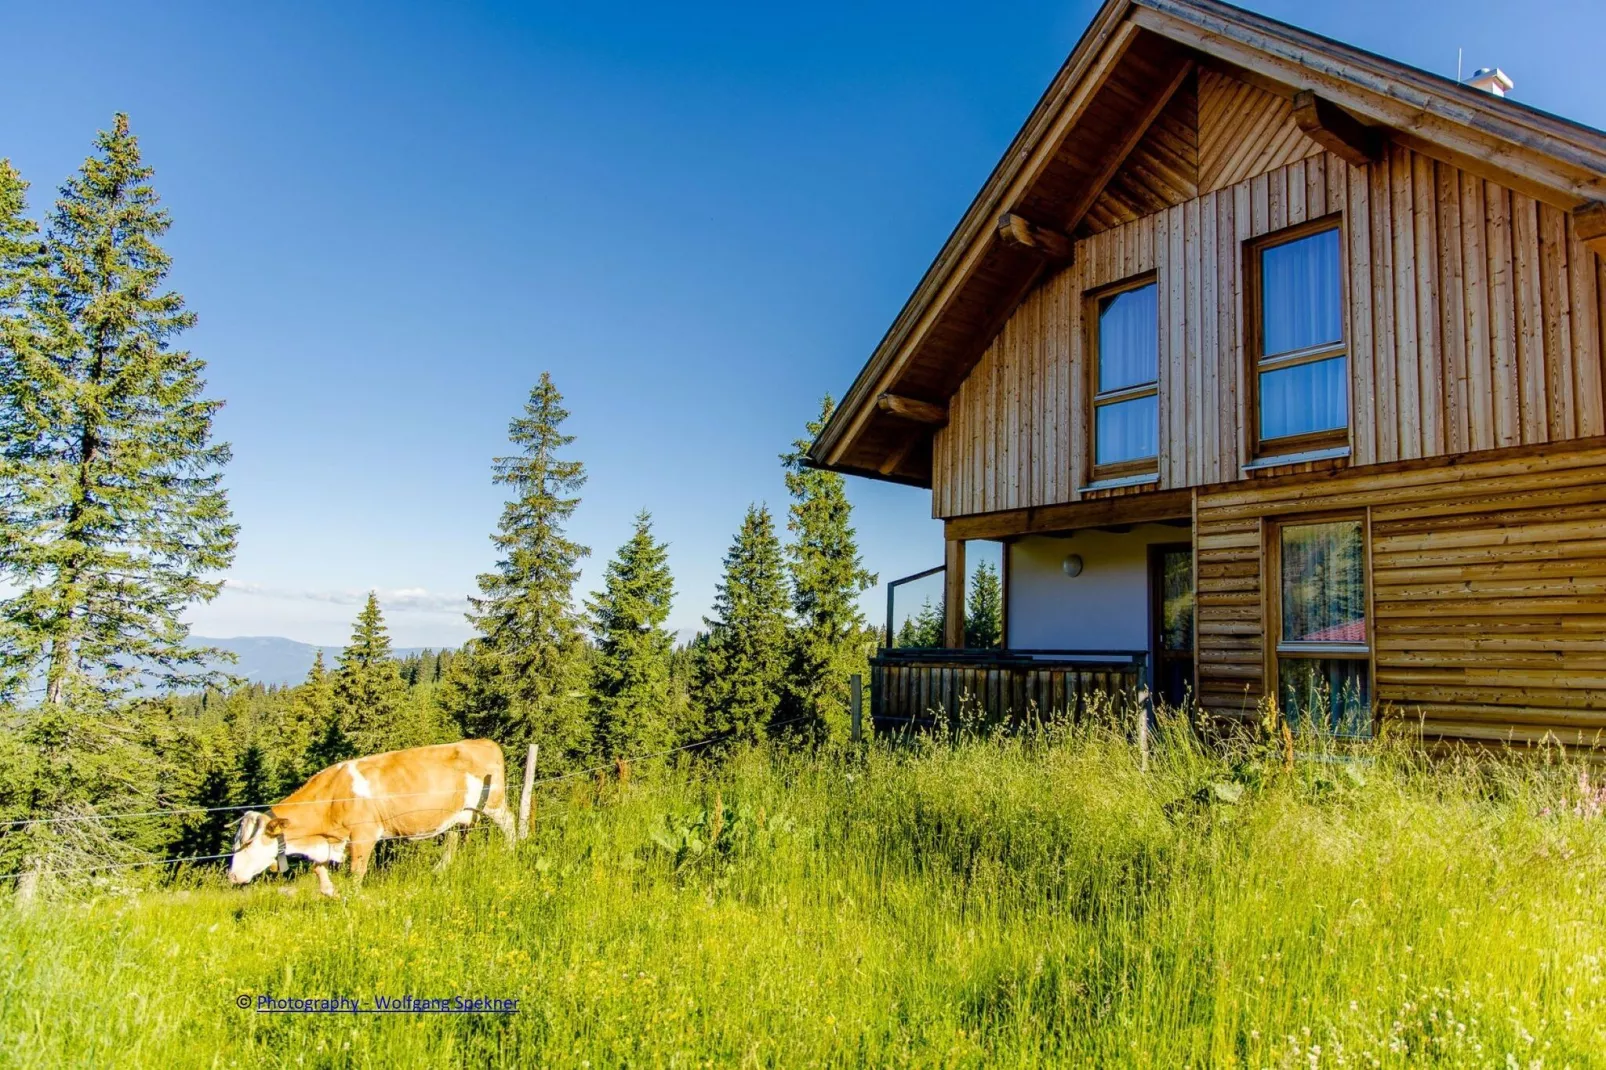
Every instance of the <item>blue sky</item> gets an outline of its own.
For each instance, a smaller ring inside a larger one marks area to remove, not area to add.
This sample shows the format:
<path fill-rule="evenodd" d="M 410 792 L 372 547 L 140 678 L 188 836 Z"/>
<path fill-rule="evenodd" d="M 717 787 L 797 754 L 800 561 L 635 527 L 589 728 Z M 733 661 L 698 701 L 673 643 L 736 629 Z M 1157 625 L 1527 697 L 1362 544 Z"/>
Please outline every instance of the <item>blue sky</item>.
<path fill-rule="evenodd" d="M 549 369 L 566 397 L 590 480 L 573 532 L 594 551 L 577 594 L 591 592 L 638 509 L 651 509 L 678 578 L 673 626 L 692 628 L 707 609 L 725 549 L 749 501 L 787 506 L 776 458 L 827 393 L 844 391 L 1097 8 L 1084 0 L 1012 3 L 616 4 L 8 4 L 8 100 L 0 115 L 0 148 L 31 181 L 38 214 L 117 110 L 127 110 L 173 220 L 174 283 L 201 318 L 187 343 L 208 360 L 212 393 L 227 400 L 217 430 L 235 446 L 227 481 L 243 533 L 228 592 L 191 615 L 198 633 L 343 642 L 362 591 L 379 589 L 399 643 L 440 645 L 466 638 L 460 599 L 493 559 L 488 538 L 501 507 L 488 467 L 535 378 Z M 1515 78 L 1517 99 L 1606 128 L 1597 46 L 1606 34 L 1606 4 L 1372 0 L 1316 6 L 1283 0 L 1250 7 L 1443 74 L 1497 63 Z M 886 580 L 939 562 L 941 534 L 924 491 L 850 480 L 865 562 Z"/>

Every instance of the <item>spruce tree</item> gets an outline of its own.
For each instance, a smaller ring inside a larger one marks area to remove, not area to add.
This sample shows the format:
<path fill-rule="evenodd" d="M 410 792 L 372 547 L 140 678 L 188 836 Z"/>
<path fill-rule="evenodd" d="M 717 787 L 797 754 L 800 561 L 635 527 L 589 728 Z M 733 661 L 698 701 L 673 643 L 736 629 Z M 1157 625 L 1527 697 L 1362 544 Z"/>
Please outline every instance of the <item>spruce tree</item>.
<path fill-rule="evenodd" d="M 808 437 L 795 442 L 793 450 L 782 455 L 787 488 L 793 499 L 787 526 L 793 537 L 789 552 L 794 617 L 788 704 L 788 716 L 803 719 L 805 730 L 818 737 L 846 735 L 850 674 L 867 672 L 869 650 L 874 644 L 874 632 L 868 629 L 858 606 L 858 597 L 877 582 L 875 575 L 865 570 L 859 558 L 843 476 L 804 465 L 807 450 L 835 408 L 830 396 L 825 397 L 819 418 L 806 425 Z"/>
<path fill-rule="evenodd" d="M 500 555 L 495 571 L 478 576 L 479 597 L 472 597 L 469 618 L 479 635 L 454 657 L 444 680 L 443 703 L 468 736 L 489 736 L 512 748 L 534 741 L 559 767 L 589 757 L 592 742 L 585 693 L 587 658 L 581 622 L 572 602 L 572 589 L 587 548 L 567 538 L 565 527 L 579 503 L 577 493 L 586 480 L 583 463 L 559 456 L 574 439 L 560 430 L 569 415 L 548 373 L 543 373 L 521 416 L 510 422 L 509 439 L 516 452 L 494 460 L 492 480 L 513 490 L 492 540 Z"/>
<path fill-rule="evenodd" d="M 156 242 L 170 227 L 124 115 L 117 116 L 113 131 L 99 135 L 96 152 L 64 186 L 48 225 L 46 263 L 3 284 L 21 285 L 21 311 L 7 311 L 0 384 L 0 581 L 17 593 L 0 601 L 0 664 L 12 682 L 43 670 L 47 703 L 60 704 L 73 694 L 118 695 L 143 670 L 171 685 L 192 685 L 220 675 L 207 665 L 228 655 L 186 645 L 185 608 L 216 596 L 222 581 L 205 578 L 231 563 L 237 530 L 219 480 L 230 450 L 211 438 L 213 416 L 222 403 L 204 397 L 203 361 L 173 344 L 196 321 L 179 294 L 162 288 L 171 260 Z M 15 212 L 1 209 L 12 251 L 16 256 Z M 5 204 L 16 205 L 16 178 L 7 170 Z"/>
<path fill-rule="evenodd" d="M 20 339 L 8 344 L 6 340 L 12 330 L 31 331 L 39 325 L 27 317 L 26 296 L 42 282 L 38 274 L 44 265 L 43 250 L 36 224 L 26 215 L 26 196 L 28 184 L 8 159 L 0 159 L 0 361 L 5 361 L 8 354 L 26 347 L 26 340 Z M 16 365 L 1 365 L 8 371 L 17 371 Z"/>
<path fill-rule="evenodd" d="M 703 618 L 709 632 L 697 648 L 694 699 L 705 713 L 708 730 L 741 739 L 757 739 L 777 717 L 786 684 L 788 605 L 784 555 L 768 508 L 750 505 L 739 532 L 724 560 L 724 575 L 716 590 L 712 617 Z"/>
<path fill-rule="evenodd" d="M 23 380 L 22 354 L 37 351 L 39 324 L 26 303 L 27 296 L 41 285 L 42 254 L 36 226 L 26 215 L 27 184 L 7 159 L 0 159 L 0 383 Z M 12 620 L 9 614 L 0 614 L 0 709 L 7 705 L 27 683 L 28 673 L 36 661 L 43 637 L 25 621 Z M 13 458 L 5 440 L 0 440 L 0 525 L 11 526 L 13 512 L 25 506 L 24 485 L 11 475 L 21 461 Z M 0 405 L 15 406 L 16 400 L 0 385 Z M 0 409 L 0 435 L 15 420 Z M 0 554 L 4 554 L 8 536 L 0 531 Z M 0 557 L 0 578 L 4 578 L 4 557 Z"/>
<path fill-rule="evenodd" d="M 929 599 L 923 602 L 919 611 L 905 619 L 898 632 L 896 646 L 900 648 L 940 648 L 944 646 L 944 600 L 939 600 L 934 603 Z"/>
<path fill-rule="evenodd" d="M 406 745 L 398 730 L 406 686 L 399 674 L 376 595 L 370 591 L 364 607 L 358 615 L 350 642 L 341 653 L 333 684 L 334 706 L 352 745 L 360 755 L 379 753 Z"/>
<path fill-rule="evenodd" d="M 236 796 L 239 804 L 255 806 L 270 800 L 274 779 L 268 767 L 268 757 L 262 744 L 254 740 L 246 744 L 239 757 Z"/>
<path fill-rule="evenodd" d="M 290 704 L 284 743 L 286 761 L 281 765 L 278 792 L 281 797 L 293 791 L 315 772 L 352 756 L 354 752 L 334 704 L 332 684 L 325 666 L 323 650 L 315 651 L 314 662 L 304 683 L 296 689 Z"/>
<path fill-rule="evenodd" d="M 674 637 L 664 626 L 671 608 L 673 581 L 668 564 L 667 545 L 653 540 L 650 514 L 644 510 L 636 517 L 634 533 L 606 568 L 604 588 L 587 603 L 597 648 L 593 672 L 593 691 L 596 716 L 596 739 L 604 756 L 621 757 L 656 752 L 670 744 L 677 722 L 670 689 L 670 663 Z"/>
<path fill-rule="evenodd" d="M 988 561 L 979 563 L 973 575 L 966 609 L 965 644 L 967 648 L 988 649 L 1001 645 L 1003 627 L 1002 590 L 998 572 Z"/>

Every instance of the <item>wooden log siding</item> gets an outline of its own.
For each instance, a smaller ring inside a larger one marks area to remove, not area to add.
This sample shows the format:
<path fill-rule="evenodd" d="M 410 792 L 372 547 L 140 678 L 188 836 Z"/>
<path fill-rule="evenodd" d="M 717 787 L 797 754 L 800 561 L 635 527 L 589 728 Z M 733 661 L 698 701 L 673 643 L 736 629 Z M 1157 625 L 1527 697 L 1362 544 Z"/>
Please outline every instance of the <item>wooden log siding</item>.
<path fill-rule="evenodd" d="M 1263 526 L 1271 519 L 1337 510 L 1365 510 L 1370 518 L 1374 696 L 1431 737 L 1535 742 L 1549 732 L 1568 744 L 1606 744 L 1606 447 L 1597 442 L 1588 448 L 1483 454 L 1446 464 L 1408 466 L 1403 470 L 1339 472 L 1316 480 L 1283 480 L 1199 490 L 1196 519 L 1198 690 L 1202 704 L 1225 715 L 1247 715 L 1264 693 L 1273 637 L 1265 634 L 1264 607 L 1273 578 L 1262 573 Z"/>
<path fill-rule="evenodd" d="M 1161 305 L 1159 489 L 1198 486 L 1240 478 L 1252 422 L 1245 382 L 1243 242 L 1330 213 L 1342 215 L 1347 292 L 1352 466 L 1606 435 L 1601 362 L 1606 275 L 1564 212 L 1396 145 L 1375 165 L 1356 169 L 1329 152 L 1299 159 L 1077 242 L 1074 265 L 1052 276 L 1026 298 L 951 400 L 949 425 L 937 432 L 933 446 L 933 512 L 946 517 L 1074 501 L 1091 476 L 1083 292 L 1142 272 L 1157 272 Z"/>

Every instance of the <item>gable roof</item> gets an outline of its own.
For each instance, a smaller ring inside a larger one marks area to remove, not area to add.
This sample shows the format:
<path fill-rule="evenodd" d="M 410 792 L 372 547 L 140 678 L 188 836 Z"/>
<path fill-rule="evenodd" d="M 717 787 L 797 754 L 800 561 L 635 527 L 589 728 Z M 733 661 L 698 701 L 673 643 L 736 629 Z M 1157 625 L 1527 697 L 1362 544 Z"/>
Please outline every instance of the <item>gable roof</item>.
<path fill-rule="evenodd" d="M 1359 135 L 1380 136 L 1568 211 L 1606 200 L 1606 133 L 1214 0 L 1107 0 L 1003 156 L 809 451 L 810 462 L 824 468 L 929 487 L 930 443 L 949 399 L 1017 305 L 1045 276 L 1067 263 L 1074 234 L 1087 223 L 1101 196 L 1195 69 L 1219 71 L 1285 99 L 1314 92 L 1317 106 Z"/>

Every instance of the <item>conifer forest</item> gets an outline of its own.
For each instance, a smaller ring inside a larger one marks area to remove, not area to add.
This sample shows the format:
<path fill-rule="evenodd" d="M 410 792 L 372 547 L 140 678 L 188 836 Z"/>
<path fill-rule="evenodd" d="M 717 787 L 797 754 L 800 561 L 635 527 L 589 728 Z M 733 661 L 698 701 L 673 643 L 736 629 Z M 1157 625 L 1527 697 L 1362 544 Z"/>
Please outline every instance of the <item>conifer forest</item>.
<path fill-rule="evenodd" d="M 582 448 L 564 429 L 569 414 L 557 384 L 544 372 L 525 398 L 511 399 L 506 454 L 488 459 L 486 476 L 507 493 L 468 612 L 476 636 L 460 649 L 393 657 L 382 606 L 372 594 L 352 624 L 350 641 L 332 665 L 320 658 L 299 686 L 243 686 L 229 676 L 227 655 L 186 643 L 185 607 L 215 597 L 238 536 L 224 484 L 230 448 L 212 437 L 212 417 L 224 400 L 208 395 L 204 359 L 182 347 L 196 315 L 166 283 L 171 262 L 160 244 L 171 222 L 126 116 L 119 115 L 37 225 L 30 211 L 30 183 L 0 160 L 0 660 L 0 869 L 76 870 L 87 862 L 214 854 L 229 848 L 232 813 L 151 823 L 137 835 L 101 838 L 96 822 L 27 823 L 29 819 L 168 808 L 184 810 L 273 802 L 328 765 L 360 755 L 473 737 L 493 738 L 515 757 L 538 743 L 544 772 L 560 773 L 709 740 L 716 751 L 777 736 L 801 745 L 846 737 L 850 676 L 861 673 L 879 638 L 859 610 L 859 598 L 876 580 L 860 563 L 843 478 L 801 464 L 815 421 L 778 457 L 791 498 L 782 517 L 756 502 L 734 530 L 711 614 L 693 641 L 678 645 L 667 624 L 676 585 L 646 509 L 608 559 L 600 591 L 576 591 L 580 562 L 594 551 L 568 538 L 567 525 L 588 486 Z"/>
<path fill-rule="evenodd" d="M 1606 791 L 1587 755 L 1540 747 L 1511 762 L 1470 750 L 1429 753 L 1409 737 L 1367 740 L 1365 752 L 1261 708 L 1242 732 L 1216 734 L 1190 705 L 1138 707 L 1107 695 L 1070 716 L 991 722 L 969 707 L 923 731 L 853 731 L 852 708 L 879 647 L 947 647 L 940 595 L 881 628 L 860 607 L 879 580 L 862 559 L 843 476 L 806 463 L 834 401 L 773 443 L 787 498 L 731 516 L 729 544 L 694 548 L 723 566 L 709 613 L 689 641 L 670 630 L 677 584 L 649 502 L 602 547 L 576 542 L 574 517 L 594 485 L 559 382 L 545 372 L 507 404 L 506 446 L 473 474 L 500 493 L 459 647 L 398 655 L 377 594 L 359 608 L 344 647 L 291 686 L 249 684 L 231 675 L 228 655 L 191 643 L 185 613 L 219 596 L 240 540 L 205 354 L 187 349 L 197 314 L 170 285 L 169 215 L 127 115 L 117 115 L 52 199 L 0 158 L 0 1068 L 310 1066 L 1589 1067 L 1606 1053 Z M 227 859 L 252 819 L 336 762 L 403 749 L 485 737 L 507 755 L 507 797 L 530 811 L 506 840 L 484 819 L 447 845 L 425 836 L 382 843 L 364 884 L 337 870 L 338 894 L 321 898 L 309 865 L 287 858 L 237 887 Z M 964 646 L 1003 647 L 1006 569 L 983 560 L 964 579 Z M 387 999 L 469 1001 L 467 1013 L 387 1011 Z M 540 754 L 531 789 L 519 783 L 531 746 Z"/>

